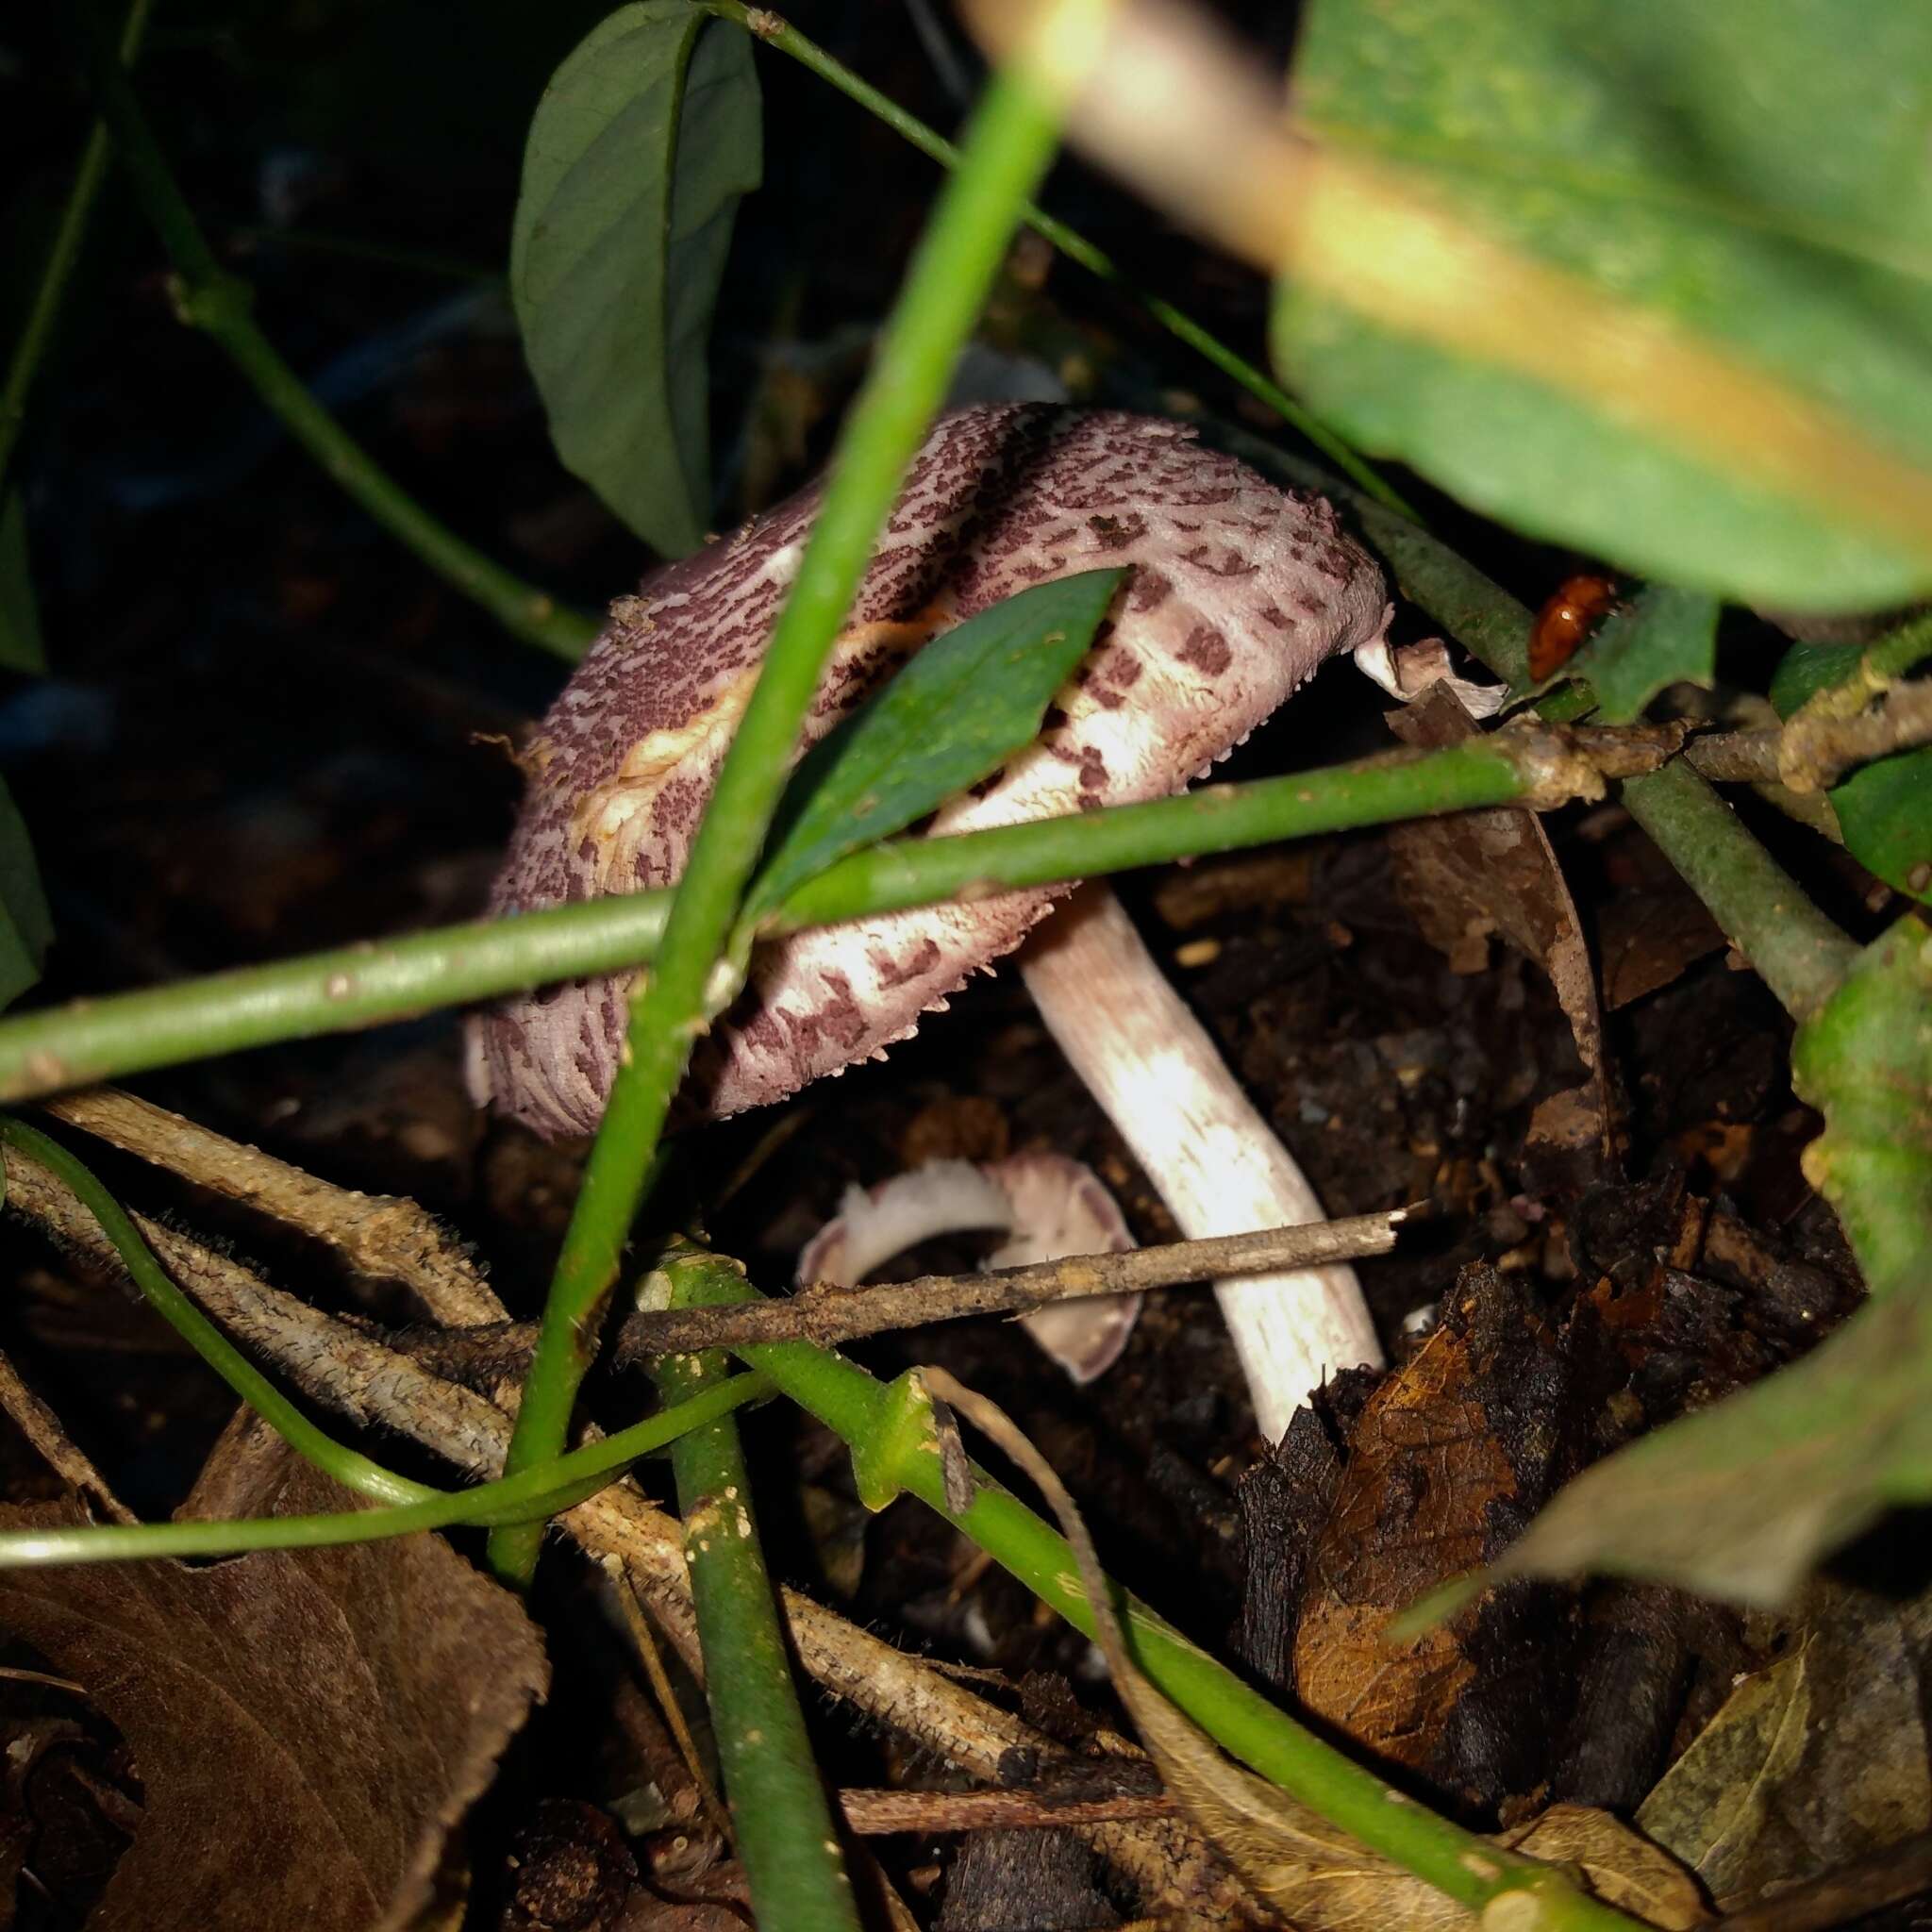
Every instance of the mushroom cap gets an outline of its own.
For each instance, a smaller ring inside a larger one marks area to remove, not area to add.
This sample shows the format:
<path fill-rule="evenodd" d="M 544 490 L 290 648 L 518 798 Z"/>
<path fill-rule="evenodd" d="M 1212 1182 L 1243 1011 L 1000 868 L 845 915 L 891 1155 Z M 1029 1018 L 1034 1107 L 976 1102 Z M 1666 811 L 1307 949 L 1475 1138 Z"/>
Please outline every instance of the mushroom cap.
<path fill-rule="evenodd" d="M 918 454 L 806 721 L 801 752 L 877 691 L 912 652 L 938 634 L 1028 586 L 1098 567 L 1132 567 L 1094 648 L 1049 711 L 1043 738 L 932 819 L 933 833 L 963 832 L 1174 792 L 1241 741 L 1328 657 L 1379 638 L 1390 615 L 1381 574 L 1321 498 L 1284 491 L 1168 420 L 1020 404 L 962 409 L 940 421 Z M 801 558 L 821 494 L 815 484 L 703 551 L 661 569 L 624 599 L 522 756 L 527 795 L 490 906 L 497 914 L 673 883 L 677 876 Z M 906 1036 L 974 971 L 1014 947 L 1065 887 L 878 916 L 790 937 L 757 950 L 745 991 L 694 1054 L 684 1104 L 697 1117 L 719 1117 L 778 1099 Z M 601 1115 L 622 1046 L 630 980 L 623 974 L 549 988 L 484 1008 L 468 1023 L 472 1092 L 548 1135 L 591 1132 Z"/>

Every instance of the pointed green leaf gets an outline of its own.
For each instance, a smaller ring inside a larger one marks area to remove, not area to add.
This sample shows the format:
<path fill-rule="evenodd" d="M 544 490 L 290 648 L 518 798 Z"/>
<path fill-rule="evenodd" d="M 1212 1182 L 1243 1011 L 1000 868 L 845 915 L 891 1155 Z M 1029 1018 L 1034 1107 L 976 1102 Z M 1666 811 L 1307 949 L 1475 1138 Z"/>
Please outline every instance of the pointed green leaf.
<path fill-rule="evenodd" d="M 1717 603 L 1706 595 L 1651 585 L 1607 619 L 1599 632 L 1565 668 L 1566 676 L 1586 678 L 1595 692 L 1602 721 L 1626 724 L 1640 718 L 1652 700 L 1673 683 L 1689 682 L 1708 688 L 1714 677 Z"/>
<path fill-rule="evenodd" d="M 39 980 L 42 959 L 53 936 L 52 919 L 42 890 L 26 827 L 4 784 L 0 784 L 0 1008 L 9 1004 Z"/>
<path fill-rule="evenodd" d="M 683 0 L 636 0 L 605 19 L 560 65 L 540 103 L 530 130 L 511 243 L 511 294 L 525 350 L 560 458 L 641 537 L 667 555 L 687 552 L 702 541 L 709 508 L 707 344 L 739 199 L 759 184 L 761 163 L 759 100 L 747 35 Z"/>
<path fill-rule="evenodd" d="M 1847 7 L 1840 0 L 1315 0 L 1303 13 L 1293 88 L 1298 115 L 1339 147 L 1407 172 L 1430 197 L 1478 230 L 1826 406 L 1897 458 L 1932 469 L 1932 188 L 1923 153 L 1932 108 L 1932 8 Z M 1753 480 L 1746 463 L 1701 460 L 1632 422 L 1614 394 L 1582 396 L 1376 324 L 1336 298 L 1285 284 L 1275 306 L 1276 363 L 1306 401 L 1361 447 L 1400 457 L 1474 508 L 1650 577 L 1756 601 L 1833 610 L 1902 602 L 1932 584 L 1932 558 L 1849 513 L 1834 513 Z"/>
<path fill-rule="evenodd" d="M 0 503 L 0 669 L 43 675 L 47 668 L 31 578 L 22 499 L 17 491 L 8 491 Z"/>
<path fill-rule="evenodd" d="M 801 761 L 779 806 L 765 868 L 748 894 L 744 918 L 747 924 L 838 858 L 902 830 L 991 773 L 1037 736 L 1046 707 L 1085 656 L 1125 573 L 1110 569 L 1083 573 L 1024 591 L 957 626 L 920 649 L 877 697 L 828 735 Z"/>

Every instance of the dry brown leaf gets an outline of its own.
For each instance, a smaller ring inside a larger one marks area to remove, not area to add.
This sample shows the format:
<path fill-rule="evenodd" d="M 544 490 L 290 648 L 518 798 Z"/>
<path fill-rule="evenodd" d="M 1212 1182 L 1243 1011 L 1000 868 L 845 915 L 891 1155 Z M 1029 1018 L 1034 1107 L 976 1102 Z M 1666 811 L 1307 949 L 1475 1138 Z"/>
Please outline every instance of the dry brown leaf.
<path fill-rule="evenodd" d="M 1551 1863 L 1574 1865 L 1581 1870 L 1594 1896 L 1667 1932 L 1688 1932 L 1712 1919 L 1696 1881 L 1670 1853 L 1607 1812 L 1589 1807 L 1560 1804 L 1552 1806 L 1525 1826 L 1498 1837 L 1501 1843 Z"/>
<path fill-rule="evenodd" d="M 1932 1670 L 1932 1594 L 1900 1606 L 1847 1586 L 1820 1582 L 1807 1595 L 1798 1647 L 1743 1681 L 1638 1810 L 1641 1826 L 1695 1871 L 1723 1910 L 1738 1910 L 1790 1886 L 1852 1863 L 1932 1827 L 1932 1790 L 1924 1706 Z"/>
<path fill-rule="evenodd" d="M 1609 1156 L 1613 1118 L 1603 1055 L 1595 975 L 1573 898 L 1538 816 L 1530 810 L 1497 807 L 1393 826 L 1388 835 L 1400 889 L 1424 933 L 1459 973 L 1477 973 L 1487 964 L 1491 935 L 1499 935 L 1536 963 L 1550 979 L 1569 1023 L 1588 1077 L 1584 1085 L 1562 1097 L 1561 1132 L 1554 1116 L 1546 1138 L 1557 1153 Z M 1407 743 L 1429 747 L 1453 745 L 1480 733 L 1454 694 L 1438 683 L 1412 705 L 1390 717 L 1391 727 Z"/>
<path fill-rule="evenodd" d="M 1368 1932 L 1399 1925 L 1407 1932 L 1443 1932 L 1474 1924 L 1476 1915 L 1402 1867 L 1359 1844 L 1285 1791 L 1232 1762 L 1195 1724 L 1157 1690 L 1131 1661 L 1092 1542 L 1063 1483 L 1004 1412 L 939 1369 L 922 1371 L 931 1393 L 981 1429 L 1041 1488 L 1074 1551 L 1113 1681 L 1167 1787 L 1189 1817 L 1260 1899 L 1302 1932 Z M 1576 1807 L 1557 1807 L 1517 1833 L 1496 1840 L 1498 1867 L 1528 1859 L 1575 1865 L 1599 1896 L 1657 1913 L 1655 1923 L 1670 1931 L 1698 1924 L 1705 1914 L 1695 1886 L 1667 1857 L 1607 1815 Z"/>
<path fill-rule="evenodd" d="M 421 1536 L 337 1549 L 255 1555 L 198 1568 L 166 1561 L 0 1572 L 0 1623 L 80 1683 L 126 1739 L 146 1795 L 144 1820 L 89 1923 L 91 1932 L 242 1932 L 298 1924 L 312 1932 L 363 1932 L 405 1924 L 425 1903 L 447 1834 L 488 1783 L 498 1756 L 548 1684 L 541 1641 L 516 1598 L 475 1572 L 436 1536 Z M 356 1499 L 300 1463 L 281 1477 L 269 1514 L 354 1507 Z M 0 1511 L 8 1527 L 82 1520 L 71 1505 Z"/>
<path fill-rule="evenodd" d="M 1565 1611 L 1559 1599 L 1487 1598 L 1410 1639 L 1391 1638 L 1389 1620 L 1439 1586 L 1498 1557 L 1577 1457 L 1569 1362 L 1561 1341 L 1514 1278 L 1472 1267 L 1444 1304 L 1441 1324 L 1418 1355 L 1374 1388 L 1353 1428 L 1332 1504 L 1309 1554 L 1292 1650 L 1293 1690 L 1304 1705 L 1374 1755 L 1418 1771 L 1479 1807 L 1535 1787 L 1546 1774 L 1543 1716 L 1570 1669 Z"/>

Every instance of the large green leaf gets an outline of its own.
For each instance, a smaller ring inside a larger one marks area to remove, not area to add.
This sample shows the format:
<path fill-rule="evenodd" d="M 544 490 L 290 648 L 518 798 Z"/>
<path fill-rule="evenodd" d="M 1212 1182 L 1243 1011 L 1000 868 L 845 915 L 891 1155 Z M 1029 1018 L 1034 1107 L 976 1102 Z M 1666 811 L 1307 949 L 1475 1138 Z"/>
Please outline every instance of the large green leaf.
<path fill-rule="evenodd" d="M 1860 768 L 1828 792 L 1847 849 L 1874 874 L 1924 904 L 1932 905 L 1932 745 L 1890 756 Z M 1770 695 L 1780 715 L 1788 718 L 1817 691 L 1842 684 L 1858 671 L 1863 654 L 1857 647 L 1797 643 L 1785 655 L 1774 677 Z"/>
<path fill-rule="evenodd" d="M 1037 736 L 1047 706 L 1087 653 L 1124 574 L 1117 568 L 1077 574 L 1022 591 L 969 620 L 920 649 L 876 698 L 829 734 L 799 763 L 779 808 L 765 866 L 748 895 L 744 918 L 751 923 L 836 859 L 902 830 L 991 773 Z"/>
<path fill-rule="evenodd" d="M 761 162 L 759 101 L 747 35 L 681 0 L 636 0 L 605 19 L 559 66 L 531 125 L 511 243 L 511 293 L 525 350 L 561 459 L 643 539 L 667 555 L 687 552 L 703 541 L 709 504 L 706 348 L 739 199 L 759 184 Z"/>
<path fill-rule="evenodd" d="M 0 503 L 0 669 L 42 675 L 46 667 L 25 537 L 24 509 L 19 491 L 8 491 Z"/>
<path fill-rule="evenodd" d="M 1924 158 L 1932 108 L 1932 8 L 1797 0 L 1312 0 L 1294 72 L 1297 109 L 1336 144 L 1407 168 L 1431 195 L 1483 232 L 1801 391 L 1907 461 L 1932 468 L 1932 174 Z M 1364 447 L 1399 456 L 1469 503 L 1523 529 L 1611 558 L 1639 574 L 1724 594 L 1817 609 L 1896 603 L 1932 583 L 1932 557 L 1666 445 L 1637 426 L 1615 394 L 1581 398 L 1376 325 L 1337 300 L 1287 285 L 1275 305 L 1276 359 L 1313 407 Z"/>
<path fill-rule="evenodd" d="M 0 783 L 0 1008 L 9 1004 L 39 979 L 42 958 L 53 937 L 53 925 L 25 823 L 5 786 Z"/>

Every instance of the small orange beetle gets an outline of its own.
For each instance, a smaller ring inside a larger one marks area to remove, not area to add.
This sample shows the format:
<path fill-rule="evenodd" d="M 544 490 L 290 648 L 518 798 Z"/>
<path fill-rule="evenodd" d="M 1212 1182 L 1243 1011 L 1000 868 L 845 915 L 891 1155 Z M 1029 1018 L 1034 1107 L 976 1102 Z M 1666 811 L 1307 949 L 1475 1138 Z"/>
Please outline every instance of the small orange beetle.
<path fill-rule="evenodd" d="M 1581 575 L 1567 578 L 1541 608 L 1532 624 L 1528 646 L 1528 671 L 1532 682 L 1540 684 L 1559 670 L 1591 636 L 1616 604 L 1618 592 L 1614 581 L 1599 575 Z"/>

